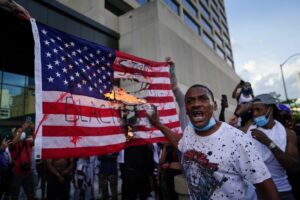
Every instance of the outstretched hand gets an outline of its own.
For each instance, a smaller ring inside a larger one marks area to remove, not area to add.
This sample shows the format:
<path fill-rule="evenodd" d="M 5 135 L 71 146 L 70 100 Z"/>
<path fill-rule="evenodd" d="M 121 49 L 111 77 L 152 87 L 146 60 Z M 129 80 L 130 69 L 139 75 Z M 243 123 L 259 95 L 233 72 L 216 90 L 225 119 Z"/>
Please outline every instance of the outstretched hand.
<path fill-rule="evenodd" d="M 150 116 L 147 112 L 147 116 L 152 125 L 156 126 L 160 124 L 160 120 L 158 110 L 157 112 L 157 107 L 153 105 L 152 104 L 153 110 L 153 112 Z"/>

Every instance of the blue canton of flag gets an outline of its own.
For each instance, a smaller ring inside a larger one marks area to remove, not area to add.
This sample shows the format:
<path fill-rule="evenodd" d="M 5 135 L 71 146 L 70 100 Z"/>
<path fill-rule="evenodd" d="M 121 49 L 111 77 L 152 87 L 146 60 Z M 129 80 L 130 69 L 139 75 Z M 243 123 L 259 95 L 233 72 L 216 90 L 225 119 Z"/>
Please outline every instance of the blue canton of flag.
<path fill-rule="evenodd" d="M 85 40 L 77 37 L 66 34 L 39 23 L 37 23 L 38 26 L 42 52 L 41 51 L 42 73 L 42 89 L 45 91 L 63 91 L 78 95 L 93 97 L 100 99 L 104 99 L 104 93 L 112 91 L 113 85 L 113 63 L 115 59 L 115 54 L 114 50 L 108 48 Z"/>

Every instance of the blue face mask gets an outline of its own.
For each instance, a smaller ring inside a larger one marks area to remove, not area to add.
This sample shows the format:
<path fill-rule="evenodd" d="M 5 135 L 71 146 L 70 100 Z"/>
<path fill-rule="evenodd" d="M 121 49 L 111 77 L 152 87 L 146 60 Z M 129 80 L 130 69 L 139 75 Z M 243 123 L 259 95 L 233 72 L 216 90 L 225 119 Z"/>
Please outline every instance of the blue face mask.
<path fill-rule="evenodd" d="M 267 117 L 269 110 L 266 115 L 261 116 L 254 118 L 254 121 L 257 126 L 260 127 L 266 126 L 269 122 L 269 117 Z"/>
<path fill-rule="evenodd" d="M 199 131 L 201 132 L 206 131 L 210 129 L 216 124 L 216 119 L 215 121 L 214 117 L 211 117 L 208 123 L 208 124 L 201 128 L 197 127 L 196 127 L 190 122 L 189 121 L 189 126 L 193 128 L 195 131 Z"/>

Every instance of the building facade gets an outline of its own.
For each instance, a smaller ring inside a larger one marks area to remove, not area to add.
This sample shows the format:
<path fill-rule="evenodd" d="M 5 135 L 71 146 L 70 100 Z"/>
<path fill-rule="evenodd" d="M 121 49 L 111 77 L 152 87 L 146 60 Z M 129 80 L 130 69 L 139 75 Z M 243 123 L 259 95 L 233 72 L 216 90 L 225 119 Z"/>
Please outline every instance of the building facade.
<path fill-rule="evenodd" d="M 233 89 L 240 79 L 235 72 L 229 32 L 224 4 L 223 0 L 100 0 L 59 0 L 55 1 L 47 0 L 23 0 L 18 2 L 26 7 L 34 18 L 42 22 L 58 29 L 121 51 L 157 61 L 162 61 L 169 55 L 176 64 L 176 72 L 180 87 L 184 92 L 190 85 L 198 83 L 207 85 L 212 89 L 219 104 L 222 93 L 230 97 Z M 6 45 L 0 48 L 4 55 L 0 54 L 2 58 L 0 68 L 1 103 L 0 113 L 1 127 L 16 123 L 15 119 L 24 119 L 24 117 L 35 113 L 34 105 L 33 46 L 29 24 L 19 21 L 5 11 L 0 10 L 0 14 L 10 19 L 16 27 L 8 27 L 7 34 L 0 37 Z M 6 38 L 14 40 L 15 36 L 21 41 L 27 40 L 26 44 L 15 42 L 19 52 L 19 59 L 6 59 L 12 57 L 14 49 L 7 50 L 6 46 L 11 46 Z M 229 108 L 226 115 L 227 119 L 232 112 L 236 104 L 235 100 L 229 98 Z M 4 27 L 6 23 L 1 15 L 0 22 Z M 21 26 L 26 28 L 20 32 L 16 32 Z M 22 37 L 21 32 L 25 32 Z M 14 31 L 14 35 L 9 34 Z M 28 53 L 32 49 L 32 54 Z"/>

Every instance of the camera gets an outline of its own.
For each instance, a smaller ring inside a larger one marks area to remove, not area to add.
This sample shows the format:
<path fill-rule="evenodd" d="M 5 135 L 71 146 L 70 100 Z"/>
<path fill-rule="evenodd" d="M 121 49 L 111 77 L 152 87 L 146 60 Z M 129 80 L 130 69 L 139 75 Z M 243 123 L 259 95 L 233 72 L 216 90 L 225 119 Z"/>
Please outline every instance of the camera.
<path fill-rule="evenodd" d="M 221 99 L 225 102 L 227 103 L 228 102 L 227 97 L 225 94 L 222 94 Z"/>
<path fill-rule="evenodd" d="M 26 138 L 33 135 L 34 131 L 32 128 L 29 127 L 24 130 L 26 135 Z"/>
<path fill-rule="evenodd" d="M 240 83 L 240 84 L 242 87 L 245 83 L 245 81 L 241 80 Z"/>
<path fill-rule="evenodd" d="M 23 171 L 30 171 L 31 170 L 31 166 L 30 163 L 26 162 L 24 162 L 20 164 L 20 169 Z"/>

